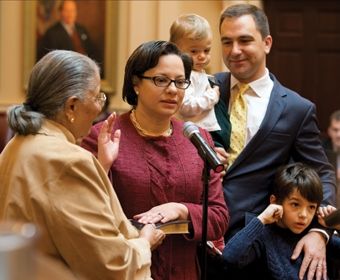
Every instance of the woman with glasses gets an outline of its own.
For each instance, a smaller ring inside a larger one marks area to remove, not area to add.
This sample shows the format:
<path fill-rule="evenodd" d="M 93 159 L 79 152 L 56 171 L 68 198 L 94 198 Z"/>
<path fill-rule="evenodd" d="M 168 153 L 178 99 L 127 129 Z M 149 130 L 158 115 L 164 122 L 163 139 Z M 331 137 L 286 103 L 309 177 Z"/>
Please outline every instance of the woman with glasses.
<path fill-rule="evenodd" d="M 110 168 L 109 175 L 124 211 L 129 218 L 135 219 L 143 223 L 167 222 L 180 219 L 190 220 L 189 234 L 168 235 L 163 242 L 152 254 L 152 278 L 157 280 L 172 279 L 199 279 L 199 268 L 197 264 L 197 247 L 202 237 L 202 200 L 203 184 L 201 180 L 204 163 L 193 144 L 183 134 L 183 122 L 178 120 L 173 117 L 181 105 L 185 90 L 190 85 L 191 59 L 182 54 L 174 44 L 164 41 L 152 41 L 140 45 L 132 54 L 126 63 L 123 90 L 123 99 L 132 105 L 132 110 L 118 117 L 114 125 L 114 130 L 120 129 L 122 132 L 118 156 Z M 229 219 L 222 192 L 222 188 L 219 174 L 211 172 L 209 188 L 208 227 L 207 238 L 211 240 L 217 239 L 224 235 L 227 228 Z M 89 150 L 96 153 L 97 147 L 97 139 L 102 125 L 100 123 L 93 127 L 89 136 L 84 139 L 82 145 Z M 201 134 L 205 137 L 209 144 L 214 145 L 207 131 L 200 130 Z"/>
<path fill-rule="evenodd" d="M 0 155 L 0 221 L 9 220 L 17 220 L 37 224 L 41 233 L 40 246 L 41 250 L 58 261 L 82 279 L 150 279 L 151 248 L 157 247 L 165 235 L 151 225 L 144 227 L 140 233 L 132 226 L 124 214 L 107 176 L 107 172 L 93 155 L 77 145 L 76 141 L 89 133 L 93 121 L 100 111 L 105 101 L 105 95 L 99 92 L 100 86 L 99 67 L 89 58 L 76 52 L 59 50 L 50 52 L 35 65 L 31 74 L 25 103 L 14 107 L 10 110 L 8 119 L 10 127 L 17 133 Z M 112 115 L 103 124 L 98 140 L 99 160 L 105 159 L 104 165 L 110 166 L 117 155 L 120 135 L 119 131 L 114 132 L 111 141 L 111 130 L 116 117 Z"/>

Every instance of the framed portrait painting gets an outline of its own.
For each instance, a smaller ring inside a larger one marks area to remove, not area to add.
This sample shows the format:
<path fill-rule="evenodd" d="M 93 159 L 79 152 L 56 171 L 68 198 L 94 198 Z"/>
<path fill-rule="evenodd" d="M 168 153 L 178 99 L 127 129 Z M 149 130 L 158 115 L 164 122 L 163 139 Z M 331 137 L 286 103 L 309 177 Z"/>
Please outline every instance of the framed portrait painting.
<path fill-rule="evenodd" d="M 101 68 L 102 86 L 102 90 L 112 95 L 115 81 L 113 75 L 115 69 L 111 69 L 115 65 L 114 60 L 115 46 L 113 44 L 116 32 L 114 19 L 116 21 L 117 1 L 98 1 L 94 0 L 80 1 L 44 0 L 37 0 L 35 1 L 26 1 L 24 7 L 25 23 L 24 42 L 25 46 L 24 77 L 26 83 L 28 78 L 29 72 L 36 61 L 49 51 L 55 49 L 60 49 L 73 50 L 87 55 L 96 61 Z"/>

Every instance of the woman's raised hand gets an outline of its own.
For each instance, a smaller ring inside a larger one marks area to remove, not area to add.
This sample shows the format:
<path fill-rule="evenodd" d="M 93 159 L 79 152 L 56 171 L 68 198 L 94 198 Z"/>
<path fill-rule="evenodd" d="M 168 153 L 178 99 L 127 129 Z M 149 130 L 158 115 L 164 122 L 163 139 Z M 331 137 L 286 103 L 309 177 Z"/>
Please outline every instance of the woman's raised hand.
<path fill-rule="evenodd" d="M 98 159 L 101 164 L 107 173 L 111 166 L 114 161 L 118 156 L 119 147 L 121 132 L 120 130 L 117 130 L 112 134 L 113 127 L 116 119 L 116 113 L 112 113 L 103 123 L 98 136 Z"/>

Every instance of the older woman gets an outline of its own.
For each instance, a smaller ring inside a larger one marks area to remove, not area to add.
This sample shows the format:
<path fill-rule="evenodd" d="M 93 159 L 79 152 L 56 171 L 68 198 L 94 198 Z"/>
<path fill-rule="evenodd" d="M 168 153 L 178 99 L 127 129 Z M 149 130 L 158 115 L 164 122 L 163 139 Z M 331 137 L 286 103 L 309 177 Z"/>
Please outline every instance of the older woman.
<path fill-rule="evenodd" d="M 0 156 L 0 220 L 17 220 L 36 223 L 43 234 L 40 246 L 42 251 L 63 263 L 76 275 L 86 279 L 150 279 L 150 265 L 151 257 L 150 248 L 159 244 L 165 235 L 150 225 L 145 227 L 139 234 L 130 223 L 123 212 L 104 169 L 93 155 L 76 145 L 76 140 L 87 135 L 95 118 L 100 112 L 105 100 L 105 95 L 100 92 L 100 79 L 98 66 L 88 57 L 72 51 L 52 51 L 42 58 L 34 67 L 30 77 L 26 102 L 11 109 L 9 113 L 9 125 L 16 133 L 15 137 L 10 141 Z M 115 118 L 113 114 L 105 121 L 99 136 L 99 155 L 111 165 L 117 155 L 120 133 L 116 131 L 112 142 L 110 132 Z"/>
<path fill-rule="evenodd" d="M 152 41 L 140 45 L 133 53 L 126 64 L 123 91 L 123 98 L 134 107 L 131 111 L 122 115 L 116 120 L 114 128 L 122 131 L 118 157 L 110 168 L 110 176 L 124 211 L 129 218 L 134 218 L 144 223 L 166 222 L 178 219 L 189 219 L 191 222 L 190 235 L 175 235 L 167 236 L 162 244 L 153 252 L 152 261 L 152 277 L 157 280 L 170 279 L 199 279 L 199 269 L 196 258 L 197 246 L 202 236 L 202 200 L 203 184 L 201 180 L 204 163 L 196 149 L 189 140 L 183 136 L 183 122 L 176 120 L 173 116 L 179 108 L 183 99 L 185 90 L 190 84 L 191 61 L 179 51 L 174 44 L 163 41 Z M 222 192 L 222 188 L 219 174 L 212 172 L 209 188 L 208 228 L 207 237 L 212 240 L 217 239 L 224 235 L 228 225 L 228 215 Z M 82 145 L 93 152 L 97 150 L 97 136 L 100 130 L 101 124 L 94 126 L 89 137 L 85 138 Z M 207 131 L 201 130 L 202 134 L 212 146 L 212 141 Z"/>

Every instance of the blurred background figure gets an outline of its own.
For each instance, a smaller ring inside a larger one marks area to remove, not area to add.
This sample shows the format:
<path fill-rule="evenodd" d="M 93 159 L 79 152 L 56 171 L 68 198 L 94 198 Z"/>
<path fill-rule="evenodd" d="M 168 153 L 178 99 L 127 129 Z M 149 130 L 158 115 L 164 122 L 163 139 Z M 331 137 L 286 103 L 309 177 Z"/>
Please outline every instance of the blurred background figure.
<path fill-rule="evenodd" d="M 57 49 L 72 50 L 87 55 L 98 62 L 102 61 L 101 60 L 95 47 L 90 37 L 88 32 L 85 27 L 76 22 L 77 18 L 77 6 L 76 1 L 67 0 L 69 1 L 62 1 L 59 7 L 60 16 L 60 20 L 53 25 L 49 28 L 47 30 L 41 39 L 38 44 L 38 51 L 37 58 L 38 60 L 49 51 Z"/>
<path fill-rule="evenodd" d="M 337 208 L 339 208 L 340 206 L 340 189 L 339 191 L 340 185 L 340 110 L 337 110 L 332 113 L 330 117 L 329 126 L 327 130 L 328 138 L 323 141 L 323 146 L 325 150 L 327 156 L 330 162 L 334 167 L 336 172 L 337 182 Z"/>

